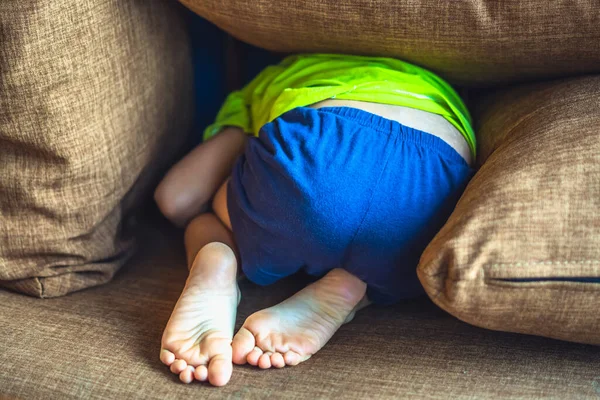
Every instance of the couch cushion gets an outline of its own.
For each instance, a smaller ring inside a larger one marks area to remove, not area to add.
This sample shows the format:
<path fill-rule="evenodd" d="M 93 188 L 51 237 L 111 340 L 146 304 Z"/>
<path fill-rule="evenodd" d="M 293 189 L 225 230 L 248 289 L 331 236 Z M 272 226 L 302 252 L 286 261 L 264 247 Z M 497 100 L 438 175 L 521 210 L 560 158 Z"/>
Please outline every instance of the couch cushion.
<path fill-rule="evenodd" d="M 586 343 L 600 344 L 600 169 L 600 76 L 595 76 L 520 87 L 492 95 L 483 101 L 479 129 L 479 155 L 482 166 L 467 188 L 450 219 L 423 254 L 418 270 L 421 281 L 435 303 L 462 320 L 486 328 L 539 335 Z"/>
<path fill-rule="evenodd" d="M 59 298 L 40 300 L 0 290 L 0 398 L 33 399 L 266 399 L 438 399 L 461 398 L 483 399 L 506 398 L 592 398 L 600 392 L 600 348 L 536 337 L 489 331 L 464 324 L 440 310 L 426 298 L 404 302 L 393 307 L 370 307 L 358 313 L 352 322 L 342 327 L 323 349 L 306 362 L 294 367 L 265 371 L 249 366 L 235 366 L 232 379 L 226 387 L 216 389 L 200 383 L 184 385 L 158 359 L 161 335 L 185 281 L 187 273 L 181 234 L 161 228 L 161 233 L 149 229 L 140 252 L 109 284 Z M 266 288 L 243 282 L 241 288 L 242 296 L 236 327 L 240 326 L 250 313 L 277 303 L 303 286 L 307 280 L 293 277 Z"/>
<path fill-rule="evenodd" d="M 133 241 L 126 229 L 141 198 L 147 198 L 158 171 L 188 133 L 192 114 L 192 76 L 187 34 L 181 20 L 181 7 L 167 2 L 117 2 L 110 0 L 76 2 L 65 0 L 50 1 L 32 0 L 25 1 L 3 0 L 0 4 L 0 210 L 0 284 L 34 296 L 51 297 L 107 281 L 131 254 Z"/>
<path fill-rule="evenodd" d="M 456 83 L 487 85 L 498 82 L 576 74 L 595 71 L 600 73 L 600 29 L 597 6 L 593 1 L 549 2 L 542 0 L 531 0 L 507 3 L 494 0 L 470 1 L 419 1 L 353 0 L 326 1 L 264 0 L 259 2 L 240 0 L 179 0 L 186 6 L 242 40 L 267 49 L 284 52 L 327 52 L 391 56 L 415 63 L 431 69 Z"/>

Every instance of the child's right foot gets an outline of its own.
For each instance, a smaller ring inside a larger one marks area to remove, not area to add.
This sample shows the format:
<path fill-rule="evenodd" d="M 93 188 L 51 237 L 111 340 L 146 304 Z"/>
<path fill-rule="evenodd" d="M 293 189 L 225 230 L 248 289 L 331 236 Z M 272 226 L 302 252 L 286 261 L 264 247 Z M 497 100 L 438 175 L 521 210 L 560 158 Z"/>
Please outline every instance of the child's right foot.
<path fill-rule="evenodd" d="M 368 302 L 365 297 L 366 284 L 357 277 L 340 268 L 330 271 L 321 279 L 303 289 L 291 297 L 275 306 L 256 312 L 248 318 L 235 336 L 233 342 L 233 361 L 237 364 L 249 363 L 260 368 L 281 367 L 288 365 L 295 365 L 306 360 L 322 348 L 342 324 L 350 321 L 358 309 L 366 306 Z"/>
<path fill-rule="evenodd" d="M 160 358 L 163 363 L 170 367 L 171 372 L 178 374 L 182 382 L 189 383 L 196 379 L 202 381 L 208 380 L 212 385 L 221 386 L 228 382 L 232 373 L 232 341 L 237 307 L 240 297 L 236 279 L 237 265 L 235 254 L 227 245 L 220 243 L 210 243 L 201 249 L 194 260 L 184 289 L 175 307 L 163 334 Z"/>

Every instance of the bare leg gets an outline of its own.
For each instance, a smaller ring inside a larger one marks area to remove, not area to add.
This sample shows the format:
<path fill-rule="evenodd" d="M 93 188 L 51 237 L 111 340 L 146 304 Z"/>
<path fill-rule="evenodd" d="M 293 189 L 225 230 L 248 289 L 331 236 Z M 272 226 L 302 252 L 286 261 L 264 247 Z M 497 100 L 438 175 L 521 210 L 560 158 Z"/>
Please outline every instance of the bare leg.
<path fill-rule="evenodd" d="M 215 386 L 225 385 L 230 379 L 232 372 L 232 342 L 236 311 L 240 296 L 236 278 L 237 264 L 231 233 L 213 214 L 203 214 L 191 221 L 186 230 L 185 237 L 186 248 L 190 273 L 185 286 L 163 333 L 160 360 L 170 368 L 172 373 L 178 374 L 182 382 L 189 383 L 195 379 L 202 381 L 207 380 Z"/>
<path fill-rule="evenodd" d="M 353 275 L 342 269 L 334 269 L 318 281 L 308 286 L 278 305 L 256 312 L 248 318 L 235 336 L 233 342 L 233 361 L 238 364 L 250 363 L 261 368 L 280 367 L 287 365 L 295 365 L 306 360 L 323 347 L 341 325 L 351 320 L 356 312 L 369 304 L 366 294 L 366 284 Z"/>
<path fill-rule="evenodd" d="M 188 268 L 191 270 L 194 261 L 199 251 L 206 245 L 213 242 L 219 242 L 225 244 L 233 250 L 235 254 L 239 259 L 232 231 L 225 226 L 214 213 L 206 213 L 198 216 L 191 221 L 186 228 L 184 237 L 184 241 L 186 252 Z"/>
<path fill-rule="evenodd" d="M 199 145 L 174 166 L 170 170 L 157 187 L 154 197 L 162 213 L 172 222 L 179 227 L 184 227 L 194 217 L 207 210 L 210 200 L 222 183 L 231 172 L 232 166 L 239 155 L 244 149 L 246 141 L 246 135 L 241 129 L 230 127 L 224 130 L 209 140 Z"/>

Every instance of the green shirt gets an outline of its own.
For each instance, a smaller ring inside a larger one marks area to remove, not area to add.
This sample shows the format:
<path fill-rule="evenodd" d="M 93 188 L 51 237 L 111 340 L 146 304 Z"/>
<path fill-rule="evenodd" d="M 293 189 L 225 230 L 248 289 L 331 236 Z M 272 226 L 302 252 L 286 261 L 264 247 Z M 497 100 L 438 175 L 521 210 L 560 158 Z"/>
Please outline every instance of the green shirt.
<path fill-rule="evenodd" d="M 257 135 L 263 125 L 294 108 L 307 106 L 328 99 L 351 100 L 402 106 L 414 108 L 442 116 L 462 133 L 466 140 L 474 157 L 476 153 L 475 137 L 468 110 L 456 92 L 443 80 L 429 71 L 405 62 L 389 58 L 323 54 L 307 54 L 287 57 L 280 64 L 266 68 L 246 86 L 242 90 L 231 93 L 218 113 L 215 123 L 206 128 L 203 138 L 208 139 L 217 133 L 225 126 L 234 126 L 242 128 L 245 132 Z"/>

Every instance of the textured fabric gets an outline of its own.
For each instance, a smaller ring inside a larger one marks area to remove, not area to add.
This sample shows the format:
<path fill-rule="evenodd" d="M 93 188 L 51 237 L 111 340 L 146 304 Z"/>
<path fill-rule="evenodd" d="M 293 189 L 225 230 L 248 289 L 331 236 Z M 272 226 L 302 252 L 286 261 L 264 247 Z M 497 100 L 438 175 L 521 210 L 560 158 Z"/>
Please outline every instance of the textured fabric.
<path fill-rule="evenodd" d="M 304 107 L 329 99 L 360 101 L 401 106 L 413 108 L 442 116 L 462 133 L 475 157 L 475 139 L 468 110 L 456 92 L 445 82 L 431 72 L 405 62 L 388 58 L 379 58 L 344 55 L 321 54 L 291 56 L 285 59 L 281 63 L 267 67 L 250 83 L 241 90 L 230 94 L 217 116 L 215 123 L 207 128 L 205 134 L 205 140 L 216 134 L 225 126 L 238 126 L 246 132 L 257 135 L 263 125 L 288 111 L 298 107 Z"/>
<path fill-rule="evenodd" d="M 392 307 L 369 307 L 357 313 L 352 322 L 341 327 L 321 351 L 300 365 L 266 371 L 250 366 L 234 366 L 232 379 L 226 387 L 218 388 L 198 383 L 183 385 L 158 359 L 161 335 L 186 279 L 187 273 L 181 236 L 161 227 L 162 233 L 153 232 L 131 264 L 127 265 L 106 285 L 59 298 L 44 300 L 31 298 L 0 290 L 0 398 L 19 399 L 155 399 L 160 400 L 183 399 L 372 399 L 376 400 L 409 399 L 549 399 L 595 399 L 600 393 L 600 347 L 576 344 L 529 336 L 489 331 L 464 324 L 440 310 L 427 299 L 408 301 Z M 242 295 L 236 327 L 240 326 L 250 313 L 279 302 L 301 288 L 307 282 L 299 277 L 285 280 L 266 289 L 244 281 L 241 286 Z"/>
<path fill-rule="evenodd" d="M 394 57 L 425 67 L 456 83 L 484 84 L 578 74 L 588 72 L 600 72 L 600 17 L 597 0 L 578 0 L 562 2 L 539 0 L 516 0 L 440 1 L 418 0 L 403 1 L 369 0 L 310 1 L 278 0 L 247 1 L 243 0 L 180 0 L 183 4 L 240 39 L 271 50 L 293 53 L 314 52 L 326 52 Z"/>
<path fill-rule="evenodd" d="M 531 334 L 600 345 L 600 174 L 600 76 L 595 76 L 520 87 L 493 95 L 481 101 L 479 136 L 481 168 L 471 181 L 448 222 L 426 250 L 419 265 L 418 274 L 430 297 L 440 306 L 460 319 L 486 328 Z"/>
<path fill-rule="evenodd" d="M 25 0 L 1 0 L 0 5 L 0 199 L 0 284 L 34 296 L 50 297 L 106 282 L 131 254 L 133 242 L 128 229 L 133 223 L 132 216 L 140 199 L 148 197 L 157 173 L 188 133 L 192 114 L 192 73 L 186 32 L 181 23 L 178 6 L 164 2 L 119 1 L 105 0 L 89 2 Z"/>
<path fill-rule="evenodd" d="M 367 284 L 367 296 L 375 303 L 388 304 L 424 293 L 415 273 L 419 258 L 426 245 L 446 221 L 472 174 L 471 168 L 453 148 L 437 136 L 416 130 L 359 109 L 336 107 L 315 109 L 299 107 L 284 114 L 262 128 L 258 138 L 250 138 L 244 152 L 234 166 L 229 183 L 227 199 L 232 228 L 244 272 L 251 281 L 263 285 L 269 285 L 300 270 L 314 276 L 321 276 L 335 268 L 344 268 Z"/>

